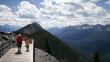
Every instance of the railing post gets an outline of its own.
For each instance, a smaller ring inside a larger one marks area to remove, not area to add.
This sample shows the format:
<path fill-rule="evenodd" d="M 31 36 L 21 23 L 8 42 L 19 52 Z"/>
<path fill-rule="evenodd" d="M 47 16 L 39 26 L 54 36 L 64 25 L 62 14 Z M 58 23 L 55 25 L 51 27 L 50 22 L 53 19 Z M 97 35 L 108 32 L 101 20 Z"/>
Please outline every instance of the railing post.
<path fill-rule="evenodd" d="M 1 54 L 2 48 L 0 44 L 0 59 L 2 55 Z"/>
<path fill-rule="evenodd" d="M 12 46 L 12 41 L 8 39 L 8 41 L 4 40 L 7 42 L 3 42 L 0 46 L 0 59 Z"/>
<path fill-rule="evenodd" d="M 3 54 L 3 44 L 0 46 L 2 47 L 1 52 L 1 57 Z"/>
<path fill-rule="evenodd" d="M 2 44 L 0 46 L 0 58 L 11 48 L 14 46 L 15 48 L 16 41 L 13 45 L 12 39 L 10 38 L 12 38 L 11 34 L 0 33 L 0 36 L 2 40 L 1 39 Z"/>

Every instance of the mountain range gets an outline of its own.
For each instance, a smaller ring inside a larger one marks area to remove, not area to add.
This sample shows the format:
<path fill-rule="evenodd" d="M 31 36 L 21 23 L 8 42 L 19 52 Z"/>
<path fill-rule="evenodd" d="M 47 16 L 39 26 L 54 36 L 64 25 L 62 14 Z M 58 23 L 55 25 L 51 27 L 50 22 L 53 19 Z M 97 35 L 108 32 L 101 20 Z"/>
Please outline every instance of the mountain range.
<path fill-rule="evenodd" d="M 91 53 L 93 49 L 98 49 L 100 53 L 101 61 L 102 62 L 109 62 L 110 60 L 110 25 L 101 25 L 99 24 L 95 25 L 91 25 L 85 24 L 83 25 L 72 26 L 61 28 L 52 28 L 48 30 L 48 31 L 54 35 L 55 36 L 59 38 L 65 42 L 69 46 L 75 49 L 81 53 L 85 56 L 86 56 L 88 57 Z"/>
<path fill-rule="evenodd" d="M 6 24 L 4 25 L 0 25 L 0 32 L 12 32 L 17 30 L 21 28 L 18 26 L 13 26 Z"/>
<path fill-rule="evenodd" d="M 90 59 L 88 58 L 90 55 L 93 49 L 98 49 L 100 53 L 100 61 L 103 62 L 109 62 L 110 60 L 110 25 L 101 25 L 99 24 L 95 25 L 91 25 L 87 24 L 81 25 L 71 26 L 60 28 L 54 27 L 56 28 L 51 28 L 47 30 L 43 29 L 40 25 L 36 23 L 31 23 L 33 24 L 30 24 L 18 30 L 17 29 L 20 27 L 16 27 L 18 28 L 11 26 L 7 25 L 1 26 L 0 24 L 0 31 L 11 32 L 14 30 L 16 30 L 18 31 L 14 31 L 17 33 L 26 34 L 30 35 L 30 37 L 34 38 L 35 42 L 35 48 L 38 48 L 43 50 L 46 51 L 45 44 L 46 44 L 46 40 L 44 39 L 48 39 L 49 45 L 51 51 L 53 56 L 57 58 L 59 61 L 64 62 L 62 61 L 67 62 L 84 62 L 86 61 L 85 58 L 88 60 Z"/>
<path fill-rule="evenodd" d="M 85 58 L 74 50 L 74 48 L 71 48 L 61 40 L 50 33 L 46 30 L 42 28 L 39 24 L 35 23 L 31 23 L 33 24 L 30 24 L 14 32 L 16 33 L 27 34 L 32 38 L 34 39 L 34 47 L 37 48 L 41 49 L 47 52 L 58 59 L 60 62 L 85 62 Z M 47 50 L 47 49 L 50 51 L 49 53 Z M 37 52 L 36 50 L 35 52 Z"/>

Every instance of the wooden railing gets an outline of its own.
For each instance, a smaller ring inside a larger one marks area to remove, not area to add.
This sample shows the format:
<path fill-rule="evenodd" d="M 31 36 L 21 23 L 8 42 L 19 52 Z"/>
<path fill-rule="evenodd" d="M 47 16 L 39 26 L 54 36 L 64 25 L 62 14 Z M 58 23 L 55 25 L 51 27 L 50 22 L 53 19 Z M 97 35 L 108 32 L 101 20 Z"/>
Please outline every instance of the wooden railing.
<path fill-rule="evenodd" d="M 5 37 L 1 37 L 0 43 L 1 41 L 0 48 L 0 58 L 11 48 L 13 43 L 12 42 L 11 40 Z"/>

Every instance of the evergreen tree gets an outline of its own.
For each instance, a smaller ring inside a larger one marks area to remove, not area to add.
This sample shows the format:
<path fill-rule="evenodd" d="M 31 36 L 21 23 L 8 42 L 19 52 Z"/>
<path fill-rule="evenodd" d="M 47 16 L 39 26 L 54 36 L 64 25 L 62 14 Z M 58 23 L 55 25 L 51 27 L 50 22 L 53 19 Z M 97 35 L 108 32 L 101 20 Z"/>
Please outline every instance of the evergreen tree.
<path fill-rule="evenodd" d="M 52 55 L 52 54 L 49 44 L 48 39 L 45 39 L 45 42 L 46 52 Z"/>
<path fill-rule="evenodd" d="M 100 62 L 99 58 L 100 56 L 99 51 L 98 50 L 94 50 L 92 54 L 91 55 L 90 62 Z"/>

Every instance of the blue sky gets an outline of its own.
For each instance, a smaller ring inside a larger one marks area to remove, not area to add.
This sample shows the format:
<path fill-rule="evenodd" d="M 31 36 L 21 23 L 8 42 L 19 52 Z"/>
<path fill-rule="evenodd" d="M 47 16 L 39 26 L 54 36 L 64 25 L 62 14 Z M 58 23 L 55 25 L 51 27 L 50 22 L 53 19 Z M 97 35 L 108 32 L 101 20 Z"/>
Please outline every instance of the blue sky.
<path fill-rule="evenodd" d="M 98 2 L 96 2 L 97 5 L 104 8 L 105 9 L 110 12 L 110 5 L 103 3 L 109 0 L 101 0 Z"/>
<path fill-rule="evenodd" d="M 12 8 L 13 8 L 14 11 L 14 7 L 16 7 L 19 3 L 23 1 L 27 1 L 35 5 L 39 8 L 43 6 L 39 3 L 43 2 L 43 0 L 0 0 L 0 4 L 2 5 L 6 5 Z M 100 0 L 97 2 L 94 3 L 101 7 L 105 8 L 106 10 L 110 12 L 110 5 L 105 4 L 104 2 L 109 1 L 107 0 Z"/>
<path fill-rule="evenodd" d="M 44 1 L 42 0 L 0 0 L 0 4 L 2 5 L 6 5 L 14 10 L 17 10 L 15 8 L 17 7 L 19 3 L 23 1 L 27 1 L 35 5 L 39 8 L 43 6 L 39 4 Z"/>
<path fill-rule="evenodd" d="M 110 0 L 0 0 L 0 23 L 1 21 L 0 25 L 7 24 L 13 25 L 24 26 L 33 22 L 35 22 L 39 23 L 42 27 L 47 28 L 57 27 L 61 28 L 62 27 L 78 25 L 87 24 L 101 24 L 105 25 L 106 24 L 110 24 Z"/>

